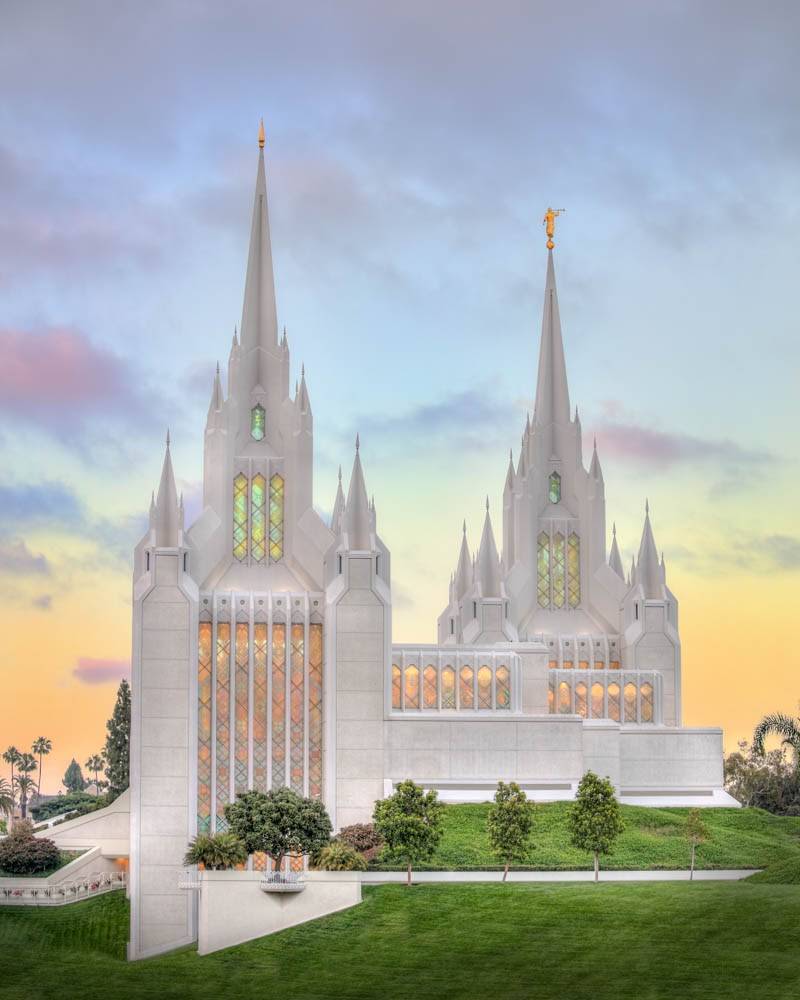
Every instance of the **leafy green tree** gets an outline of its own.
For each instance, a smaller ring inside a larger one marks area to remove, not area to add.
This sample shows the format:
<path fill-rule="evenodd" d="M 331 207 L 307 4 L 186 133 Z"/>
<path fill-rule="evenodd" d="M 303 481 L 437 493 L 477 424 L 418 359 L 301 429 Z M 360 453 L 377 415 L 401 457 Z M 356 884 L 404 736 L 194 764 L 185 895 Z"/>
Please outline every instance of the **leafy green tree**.
<path fill-rule="evenodd" d="M 599 856 L 610 853 L 617 838 L 624 829 L 624 824 L 611 782 L 587 770 L 580 782 L 575 802 L 571 806 L 568 819 L 568 826 L 572 844 L 578 849 L 591 852 L 594 857 L 594 873 L 595 881 L 599 880 Z"/>
<path fill-rule="evenodd" d="M 35 779 L 28 773 L 22 773 L 18 773 L 15 779 L 16 788 L 19 793 L 20 809 L 21 817 L 24 821 L 27 817 L 27 804 L 29 799 L 35 791 Z"/>
<path fill-rule="evenodd" d="M 401 782 L 391 796 L 376 802 L 373 814 L 375 828 L 385 842 L 383 856 L 405 862 L 407 870 L 407 885 L 411 886 L 412 865 L 426 861 L 432 856 L 441 839 L 443 832 L 442 820 L 443 806 L 434 790 L 427 792 L 408 778 Z"/>
<path fill-rule="evenodd" d="M 265 852 L 272 858 L 276 870 L 280 870 L 284 857 L 290 853 L 313 854 L 328 844 L 332 828 L 331 822 L 323 804 L 319 800 L 302 797 L 288 788 L 282 787 L 269 792 L 249 791 L 238 795 L 236 801 L 226 806 L 224 812 L 231 831 L 245 844 L 248 853 Z"/>
<path fill-rule="evenodd" d="M 43 756 L 48 755 L 52 750 L 53 746 L 52 741 L 48 738 L 39 736 L 34 742 L 32 746 L 32 750 L 33 754 L 38 755 L 38 769 L 37 792 L 37 799 L 41 797 L 42 762 Z"/>
<path fill-rule="evenodd" d="M 504 865 L 503 880 L 506 882 L 510 864 L 515 861 L 523 861 L 529 849 L 534 815 L 534 804 L 528 801 L 524 791 L 514 782 L 507 784 L 499 780 L 492 807 L 487 818 L 487 830 L 492 851 Z"/>
<path fill-rule="evenodd" d="M 63 783 L 68 793 L 75 793 L 83 790 L 85 783 L 80 766 L 73 757 L 65 772 L 63 779 Z"/>
<path fill-rule="evenodd" d="M 728 755 L 724 763 L 725 789 L 743 805 L 760 808 L 779 815 L 800 815 L 800 770 L 795 767 L 794 763 L 787 760 L 785 746 L 760 753 L 745 741 L 740 741 L 738 750 Z"/>
<path fill-rule="evenodd" d="M 687 816 L 686 825 L 686 835 L 691 847 L 690 880 L 693 880 L 695 868 L 695 858 L 697 846 L 709 839 L 709 832 L 699 808 L 692 808 Z"/>
<path fill-rule="evenodd" d="M 754 730 L 753 741 L 753 749 L 756 754 L 763 756 L 765 752 L 765 741 L 770 735 L 779 737 L 782 745 L 790 748 L 793 754 L 795 767 L 800 769 L 800 721 L 782 713 L 773 713 L 764 716 Z"/>
<path fill-rule="evenodd" d="M 225 870 L 232 869 L 247 862 L 248 852 L 243 842 L 231 832 L 226 832 L 213 835 L 200 834 L 191 841 L 184 858 L 184 865 L 197 865 L 202 864 L 205 869 L 214 870 Z"/>
<path fill-rule="evenodd" d="M 111 802 L 129 787 L 130 734 L 131 724 L 131 694 L 129 682 L 124 678 L 119 685 L 116 700 L 112 715 L 106 724 L 107 734 L 103 754 L 106 764 L 105 773 L 109 783 L 108 797 Z"/>
<path fill-rule="evenodd" d="M 105 760 L 102 754 L 92 754 L 87 760 L 84 765 L 88 771 L 94 773 L 95 779 L 96 795 L 100 794 L 100 785 L 99 772 L 104 768 Z"/>
<path fill-rule="evenodd" d="M 13 813 L 15 802 L 12 786 L 4 778 L 0 778 L 0 813 L 10 817 Z"/>
<path fill-rule="evenodd" d="M 4 762 L 10 765 L 11 773 L 11 778 L 12 794 L 15 787 L 15 766 L 20 757 L 20 750 L 11 744 L 2 755 Z"/>
<path fill-rule="evenodd" d="M 335 840 L 318 851 L 314 859 L 314 867 L 321 870 L 332 871 L 367 871 L 367 862 L 363 855 L 347 844 L 339 841 Z"/>

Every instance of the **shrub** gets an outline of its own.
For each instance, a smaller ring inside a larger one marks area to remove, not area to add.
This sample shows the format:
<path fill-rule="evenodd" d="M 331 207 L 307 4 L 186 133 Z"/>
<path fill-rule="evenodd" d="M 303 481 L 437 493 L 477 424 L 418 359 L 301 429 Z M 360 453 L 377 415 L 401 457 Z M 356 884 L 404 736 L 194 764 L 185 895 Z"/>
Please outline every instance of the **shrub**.
<path fill-rule="evenodd" d="M 244 842 L 248 853 L 265 852 L 273 859 L 276 869 L 280 869 L 283 858 L 290 853 L 313 855 L 329 842 L 332 826 L 324 805 L 318 800 L 303 797 L 288 788 L 282 787 L 266 793 L 253 790 L 239 794 L 235 802 L 225 806 L 225 815 L 231 830 Z"/>
<path fill-rule="evenodd" d="M 32 807 L 30 811 L 34 819 L 38 821 L 46 820 L 58 815 L 75 810 L 80 807 L 93 805 L 97 801 L 96 797 L 81 791 L 48 799 Z"/>
<path fill-rule="evenodd" d="M 184 864 L 189 865 L 201 864 L 207 870 L 227 870 L 247 862 L 248 852 L 243 842 L 232 833 L 221 833 L 213 835 L 200 834 L 190 843 L 184 858 Z"/>
<path fill-rule="evenodd" d="M 322 870 L 333 871 L 366 871 L 367 863 L 363 855 L 347 844 L 334 840 L 318 852 L 315 858 L 315 867 Z"/>
<path fill-rule="evenodd" d="M 354 850 L 364 855 L 368 861 L 373 859 L 379 852 L 384 842 L 380 834 L 371 823 L 356 823 L 341 829 L 336 839 L 349 846 Z"/>
<path fill-rule="evenodd" d="M 28 820 L 15 823 L 10 834 L 0 844 L 0 870 L 12 875 L 25 875 L 36 874 L 57 868 L 61 861 L 61 852 L 52 840 L 34 838 L 32 825 Z"/>

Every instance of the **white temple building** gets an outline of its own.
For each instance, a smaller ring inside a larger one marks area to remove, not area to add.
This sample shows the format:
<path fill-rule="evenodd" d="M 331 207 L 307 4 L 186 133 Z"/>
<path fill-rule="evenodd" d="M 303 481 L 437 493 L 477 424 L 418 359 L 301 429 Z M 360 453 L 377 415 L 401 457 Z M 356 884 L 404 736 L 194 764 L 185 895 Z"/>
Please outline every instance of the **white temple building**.
<path fill-rule="evenodd" d="M 291 391 L 289 346 L 277 318 L 270 238 L 262 131 L 241 324 L 230 350 L 227 371 L 214 376 L 205 429 L 202 514 L 188 527 L 175 484 L 169 441 L 148 530 L 135 549 L 133 580 L 133 706 L 130 805 L 130 889 L 132 902 L 130 958 L 160 953 L 196 939 L 195 900 L 177 887 L 187 841 L 197 833 L 225 830 L 224 808 L 242 789 L 286 786 L 324 800 L 336 828 L 371 817 L 374 803 L 405 777 L 437 789 L 445 802 L 491 799 L 497 779 L 516 780 L 535 800 L 570 799 L 588 768 L 611 778 L 623 802 L 665 805 L 736 805 L 723 791 L 722 730 L 683 728 L 678 603 L 669 588 L 646 507 L 639 550 L 626 579 L 614 529 L 609 550 L 603 476 L 596 447 L 585 468 L 578 412 L 571 413 L 552 250 L 548 250 L 535 406 L 524 428 L 518 461 L 509 461 L 497 538 L 488 504 L 477 550 L 473 555 L 464 526 L 435 644 L 392 645 L 391 555 L 379 536 L 376 509 L 369 500 L 357 442 L 346 497 L 340 475 L 330 525 L 313 508 L 313 414 L 304 372 Z"/>

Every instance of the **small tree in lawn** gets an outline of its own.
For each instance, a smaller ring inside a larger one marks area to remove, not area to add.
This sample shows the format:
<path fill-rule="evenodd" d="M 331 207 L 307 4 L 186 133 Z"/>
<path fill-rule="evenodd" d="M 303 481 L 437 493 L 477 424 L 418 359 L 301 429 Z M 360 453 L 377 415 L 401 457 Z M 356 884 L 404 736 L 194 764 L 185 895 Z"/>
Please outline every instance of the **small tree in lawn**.
<path fill-rule="evenodd" d="M 575 801 L 570 810 L 568 824 L 572 845 L 579 849 L 591 852 L 594 857 L 594 870 L 595 882 L 599 877 L 599 855 L 610 853 L 617 838 L 624 828 L 624 824 L 611 782 L 589 771 L 581 779 Z"/>
<path fill-rule="evenodd" d="M 85 784 L 80 766 L 74 758 L 73 758 L 67 768 L 63 778 L 63 783 L 68 793 L 80 792 L 84 789 Z"/>
<path fill-rule="evenodd" d="M 487 827 L 491 849 L 504 865 L 503 880 L 506 882 L 510 864 L 524 859 L 529 848 L 532 829 L 534 804 L 528 801 L 524 791 L 514 782 L 507 784 L 499 780 L 493 804 L 488 816 Z"/>
<path fill-rule="evenodd" d="M 282 787 L 266 793 L 250 791 L 238 795 L 236 801 L 225 806 L 225 816 L 231 832 L 244 843 L 248 854 L 264 852 L 272 858 L 276 871 L 280 870 L 284 857 L 290 853 L 312 854 L 328 844 L 332 830 L 332 824 L 323 804 L 319 800 L 302 797 L 288 788 Z"/>
<path fill-rule="evenodd" d="M 686 836 L 690 844 L 691 850 L 690 880 L 693 880 L 695 865 L 696 848 L 700 844 L 709 839 L 709 832 L 701 813 L 698 808 L 692 808 L 687 816 L 686 827 Z"/>
<path fill-rule="evenodd" d="M 388 857 L 405 862 L 407 869 L 407 885 L 411 885 L 412 864 L 427 861 L 435 851 L 443 834 L 442 819 L 443 806 L 434 790 L 426 792 L 412 781 L 408 779 L 399 784 L 392 795 L 376 802 L 373 815 L 375 828 L 385 841 L 385 853 Z"/>

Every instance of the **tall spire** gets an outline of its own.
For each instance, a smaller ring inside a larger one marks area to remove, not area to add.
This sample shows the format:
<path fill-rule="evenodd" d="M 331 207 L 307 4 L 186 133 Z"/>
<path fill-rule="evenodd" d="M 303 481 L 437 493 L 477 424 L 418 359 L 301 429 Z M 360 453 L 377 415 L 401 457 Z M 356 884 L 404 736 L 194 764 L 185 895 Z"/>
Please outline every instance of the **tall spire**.
<path fill-rule="evenodd" d="M 169 432 L 167 432 L 166 445 L 161 477 L 155 502 L 155 509 L 151 520 L 154 524 L 156 535 L 156 545 L 160 547 L 174 547 L 178 545 L 178 533 L 180 525 L 179 504 L 171 458 Z"/>
<path fill-rule="evenodd" d="M 612 543 L 609 556 L 609 566 L 624 582 L 625 576 L 620 553 L 617 541 L 616 526 L 614 522 L 612 530 Z"/>
<path fill-rule="evenodd" d="M 459 555 L 455 578 L 455 590 L 457 599 L 461 599 L 471 587 L 473 582 L 472 569 L 472 563 L 466 533 L 466 524 L 465 520 L 463 524 L 461 545 Z"/>
<path fill-rule="evenodd" d="M 486 511 L 481 539 L 477 557 L 477 578 L 481 585 L 481 596 L 485 598 L 490 597 L 500 597 L 501 591 L 501 570 L 499 557 L 495 541 L 489 510 L 489 501 L 487 496 L 486 505 Z"/>
<path fill-rule="evenodd" d="M 344 515 L 344 525 L 348 535 L 348 542 L 351 549 L 358 550 L 369 550 L 371 546 L 370 532 L 371 526 L 370 509 L 360 457 L 360 442 L 357 434 L 356 443 L 356 450 Z"/>
<path fill-rule="evenodd" d="M 213 381 L 211 398 L 208 411 L 207 421 L 210 425 L 214 418 L 214 415 L 220 412 L 223 406 L 224 398 L 221 381 L 220 365 L 217 361 L 215 376 Z"/>
<path fill-rule="evenodd" d="M 341 466 L 339 466 L 338 477 L 337 490 L 332 513 L 330 526 L 332 531 L 338 535 L 341 529 L 343 512 L 345 507 L 345 500 L 342 485 L 342 475 Z"/>
<path fill-rule="evenodd" d="M 243 353 L 258 347 L 269 347 L 277 344 L 278 331 L 267 199 L 262 128 L 260 132 L 258 164 L 241 327 L 241 344 Z M 259 370 L 259 380 L 262 384 L 266 381 Z M 260 357 L 258 369 L 264 359 Z"/>
<path fill-rule="evenodd" d="M 661 575 L 661 569 L 649 515 L 649 502 L 646 502 L 646 513 L 636 566 L 636 582 L 641 584 L 646 599 L 663 598 L 663 591 Z"/>
<path fill-rule="evenodd" d="M 568 423 L 570 419 L 570 405 L 553 261 L 553 252 L 549 249 L 548 256 L 542 326 L 534 417 L 535 425 L 544 426 L 556 423 Z"/>

